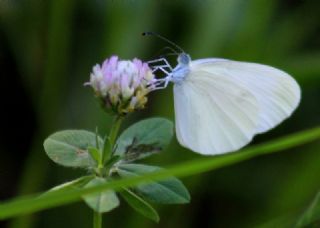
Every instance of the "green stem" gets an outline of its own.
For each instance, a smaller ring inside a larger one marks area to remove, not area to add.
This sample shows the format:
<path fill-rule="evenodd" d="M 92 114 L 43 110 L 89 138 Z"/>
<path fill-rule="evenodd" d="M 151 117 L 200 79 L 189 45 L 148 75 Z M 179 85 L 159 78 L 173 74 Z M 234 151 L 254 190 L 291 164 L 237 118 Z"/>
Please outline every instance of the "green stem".
<path fill-rule="evenodd" d="M 103 169 L 103 165 L 105 162 L 105 160 L 109 159 L 111 155 L 113 147 L 119 131 L 123 119 L 121 116 L 117 116 L 115 119 L 110 131 L 109 136 L 109 140 L 107 141 L 105 141 L 103 152 L 102 164 L 99 164 L 98 171 L 98 175 L 100 176 L 104 175 L 102 173 Z M 93 228 L 101 228 L 102 226 L 102 214 L 98 212 L 94 211 L 93 218 Z M 109 143 L 108 144 L 108 145 L 105 144 Z"/>
<path fill-rule="evenodd" d="M 108 137 L 104 143 L 102 161 L 100 165 L 102 168 L 110 158 L 112 154 L 112 150 L 114 146 L 116 138 L 117 138 L 118 132 L 120 128 L 123 118 L 124 117 L 118 116 L 117 116 L 114 121 L 110 131 Z"/>
<path fill-rule="evenodd" d="M 102 226 L 102 214 L 98 212 L 95 212 L 94 210 L 93 219 L 93 228 L 101 228 Z"/>
<path fill-rule="evenodd" d="M 121 116 L 117 116 L 115 119 L 115 120 L 110 131 L 109 137 L 110 141 L 110 145 L 113 147 L 121 125 L 123 118 Z"/>

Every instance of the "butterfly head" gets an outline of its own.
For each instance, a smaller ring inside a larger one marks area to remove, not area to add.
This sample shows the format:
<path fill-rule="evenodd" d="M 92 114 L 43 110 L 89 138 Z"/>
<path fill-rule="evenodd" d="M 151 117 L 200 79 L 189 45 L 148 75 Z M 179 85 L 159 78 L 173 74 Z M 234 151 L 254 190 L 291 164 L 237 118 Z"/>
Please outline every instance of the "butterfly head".
<path fill-rule="evenodd" d="M 187 54 L 183 52 L 184 53 L 179 54 L 178 58 L 177 59 L 178 63 L 181 65 L 189 65 L 189 64 L 191 60 L 191 59 L 190 55 Z"/>

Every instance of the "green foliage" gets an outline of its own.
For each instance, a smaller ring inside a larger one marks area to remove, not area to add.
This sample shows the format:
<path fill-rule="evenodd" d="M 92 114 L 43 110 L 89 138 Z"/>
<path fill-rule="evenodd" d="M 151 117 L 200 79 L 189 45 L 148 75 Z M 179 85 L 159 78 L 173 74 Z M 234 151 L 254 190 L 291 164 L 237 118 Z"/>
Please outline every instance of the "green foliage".
<path fill-rule="evenodd" d="M 91 157 L 98 165 L 102 163 L 102 156 L 100 151 L 98 151 L 100 150 L 94 147 L 88 147 L 88 151 Z"/>
<path fill-rule="evenodd" d="M 160 219 L 158 214 L 154 208 L 147 202 L 140 197 L 132 191 L 126 188 L 125 189 L 119 193 L 122 195 L 122 196 L 132 208 L 146 217 L 156 222 L 159 222 Z"/>
<path fill-rule="evenodd" d="M 128 164 L 129 163 L 161 151 L 169 144 L 173 134 L 173 124 L 168 120 L 161 118 L 153 118 L 141 121 L 125 130 L 117 140 L 117 135 L 121 122 L 122 118 L 117 118 L 108 136 L 103 140 L 99 137 L 97 131 L 95 134 L 84 130 L 67 130 L 54 133 L 45 140 L 44 147 L 47 154 L 52 160 L 61 165 L 73 167 L 89 168 L 93 175 L 88 177 L 83 177 L 53 188 L 50 192 L 60 190 L 71 190 L 75 187 L 85 189 L 103 185 L 109 182 L 113 177 L 115 169 L 118 175 L 123 178 L 132 177 L 137 177 L 154 172 L 161 171 L 161 168 L 146 165 Z M 134 209 L 148 218 L 157 222 L 159 221 L 159 217 L 157 213 L 143 198 L 156 203 L 187 203 L 190 199 L 190 195 L 180 180 L 170 176 L 168 179 L 157 182 L 149 180 L 148 184 L 141 184 L 134 189 L 136 193 L 128 189 L 123 190 L 122 195 L 129 204 Z M 82 197 L 89 207 L 99 214 L 110 211 L 119 206 L 119 201 L 114 190 L 108 189 L 101 192 L 86 195 L 82 195 Z M 102 217 L 97 214 L 96 218 Z"/>
<path fill-rule="evenodd" d="M 68 189 L 64 191 L 55 191 L 42 197 L 28 197 L 7 202 L 0 205 L 0 219 L 10 218 L 16 216 L 41 210 L 50 208 L 61 205 L 65 205 L 69 203 L 79 201 L 81 197 L 85 195 L 103 192 L 107 190 L 120 190 L 124 188 L 133 187 L 150 180 L 157 181 L 164 180 L 173 175 L 176 176 L 185 176 L 217 169 L 261 155 L 266 154 L 273 153 L 311 142 L 320 138 L 320 127 L 297 133 L 272 141 L 245 149 L 236 153 L 231 153 L 226 155 L 209 158 L 199 159 L 179 164 L 165 170 L 161 170 L 142 176 L 117 180 L 104 183 L 100 185 L 96 185 L 91 187 L 78 189 Z"/>
<path fill-rule="evenodd" d="M 155 203 L 170 204 L 177 204 L 188 203 L 190 200 L 190 196 L 187 190 L 179 179 L 172 177 L 167 178 L 167 179 L 157 182 L 150 180 L 143 184 L 138 185 L 134 189 L 135 192 L 151 202 Z M 122 164 L 117 167 L 117 172 L 121 177 L 128 178 L 137 177 L 152 173 L 159 172 L 163 169 L 153 166 L 138 164 Z"/>
<path fill-rule="evenodd" d="M 56 191 L 61 191 L 70 189 L 79 188 L 83 187 L 85 185 L 89 182 L 95 177 L 91 175 L 88 176 L 83 176 L 74 180 L 70 181 L 54 187 L 46 192 L 45 194 Z"/>
<path fill-rule="evenodd" d="M 88 148 L 96 147 L 96 135 L 91 132 L 83 130 L 67 130 L 63 131 L 57 132 L 51 135 L 45 140 L 44 145 L 45 150 L 50 159 L 61 165 L 72 167 L 77 167 L 86 168 L 93 167 L 94 164 L 92 159 L 88 152 Z M 101 145 L 103 142 L 101 138 L 99 138 Z"/>
<path fill-rule="evenodd" d="M 320 192 L 317 193 L 317 194 L 310 205 L 307 208 L 299 218 L 297 222 L 295 227 L 299 228 L 304 227 L 318 227 L 320 223 Z"/>
<path fill-rule="evenodd" d="M 84 195 L 83 197 L 88 206 L 92 208 L 95 211 L 101 213 L 108 212 L 119 206 L 119 200 L 116 194 L 113 190 L 107 190 L 101 192 L 88 195 Z M 93 179 L 86 185 L 85 184 L 85 188 L 87 188 L 100 185 L 107 182 L 104 178 L 99 178 L 97 177 Z"/>
<path fill-rule="evenodd" d="M 163 118 L 151 118 L 149 119 L 143 120 L 133 125 L 124 131 L 118 139 L 116 143 L 116 150 L 115 154 L 123 157 L 123 160 L 131 162 L 137 160 L 144 158 L 153 154 L 161 151 L 169 144 L 171 139 L 173 135 L 173 123 L 170 121 Z"/>
<path fill-rule="evenodd" d="M 110 156 L 112 152 L 112 147 L 109 137 L 105 137 L 104 143 L 103 146 L 103 151 L 102 164 L 105 164 L 108 160 L 109 158 L 110 160 Z"/>

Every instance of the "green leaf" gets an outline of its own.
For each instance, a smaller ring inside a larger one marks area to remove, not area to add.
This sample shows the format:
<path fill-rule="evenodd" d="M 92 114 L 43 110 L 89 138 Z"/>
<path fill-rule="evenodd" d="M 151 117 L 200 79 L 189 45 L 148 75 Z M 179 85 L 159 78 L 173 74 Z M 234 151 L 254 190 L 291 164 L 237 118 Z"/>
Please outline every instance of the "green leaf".
<path fill-rule="evenodd" d="M 116 142 L 116 147 L 115 154 L 123 157 L 127 161 L 132 161 L 144 158 L 152 154 L 159 152 L 165 148 L 169 144 L 171 139 L 173 135 L 173 123 L 167 119 L 161 118 L 152 118 L 143 120 L 131 126 L 123 132 Z"/>
<path fill-rule="evenodd" d="M 119 193 L 122 195 L 122 196 L 132 208 L 146 217 L 156 222 L 159 222 L 160 219 L 158 214 L 154 208 L 140 197 L 129 189 L 124 189 L 124 190 Z"/>
<path fill-rule="evenodd" d="M 298 220 L 295 227 L 310 227 L 315 226 L 313 227 L 318 227 L 320 223 L 320 192 L 317 193 L 317 194 L 310 205 L 308 207 L 303 213 L 299 219 Z"/>
<path fill-rule="evenodd" d="M 40 198 L 45 197 L 50 194 L 52 194 L 58 192 L 62 192 L 75 189 L 79 189 L 85 185 L 95 177 L 92 175 L 87 175 L 89 176 L 84 176 L 76 179 L 56 186 L 50 189 L 39 196 Z"/>
<path fill-rule="evenodd" d="M 93 167 L 94 163 L 91 157 L 88 152 L 88 147 L 96 147 L 96 137 L 95 133 L 83 130 L 63 130 L 55 133 L 49 136 L 44 142 L 44 148 L 46 152 L 50 159 L 59 164 L 64 166 L 75 167 L 84 167 L 82 168 Z M 99 142 L 103 143 L 102 139 L 99 136 Z"/>
<path fill-rule="evenodd" d="M 99 139 L 98 127 L 97 126 L 95 130 L 95 134 L 96 146 L 94 147 L 98 148 L 99 151 L 101 144 L 100 146 Z"/>
<path fill-rule="evenodd" d="M 170 177 L 166 179 L 156 182 L 150 180 L 146 183 L 138 185 L 133 189 L 144 198 L 154 203 L 171 204 L 177 204 L 188 203 L 190 200 L 190 196 L 188 191 L 185 187 L 181 181 L 174 177 Z M 158 167 L 138 164 L 120 164 L 117 168 L 117 173 L 122 177 L 126 178 L 133 177 L 142 176 L 146 174 L 163 170 L 163 169 Z"/>
<path fill-rule="evenodd" d="M 112 146 L 110 140 L 109 136 L 108 138 L 107 136 L 104 141 L 103 148 L 103 156 L 102 161 L 104 165 L 110 158 L 110 157 L 112 150 Z"/>
<path fill-rule="evenodd" d="M 88 147 L 88 151 L 91 157 L 98 165 L 101 164 L 101 152 L 96 148 L 92 147 Z"/>
<path fill-rule="evenodd" d="M 111 168 L 114 164 L 121 160 L 121 157 L 116 155 L 112 157 L 106 162 L 105 166 L 108 168 Z"/>
<path fill-rule="evenodd" d="M 68 182 L 61 184 L 50 189 L 46 192 L 43 194 L 47 194 L 56 191 L 68 190 L 70 189 L 84 186 L 86 184 L 94 178 L 94 176 L 90 175 L 86 176 L 84 176 Z"/>
<path fill-rule="evenodd" d="M 113 190 L 107 190 L 100 193 L 97 193 L 83 196 L 84 199 L 88 206 L 90 207 L 97 212 L 101 213 L 108 212 L 119 206 L 119 200 L 116 194 Z M 91 187 L 100 185 L 107 182 L 105 179 L 96 177 L 96 178 L 92 180 L 87 184 L 86 183 L 85 188 L 89 188 Z"/>

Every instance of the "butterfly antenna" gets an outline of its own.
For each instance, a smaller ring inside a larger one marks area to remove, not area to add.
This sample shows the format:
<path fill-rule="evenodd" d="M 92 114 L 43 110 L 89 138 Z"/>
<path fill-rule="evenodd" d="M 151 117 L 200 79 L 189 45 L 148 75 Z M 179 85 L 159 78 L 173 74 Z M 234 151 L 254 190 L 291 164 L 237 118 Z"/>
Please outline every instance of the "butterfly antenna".
<path fill-rule="evenodd" d="M 147 36 L 152 35 L 157 37 L 161 39 L 175 47 L 180 51 L 183 53 L 185 53 L 183 49 L 179 46 L 173 42 L 166 38 L 156 33 L 152 32 L 143 32 L 142 34 L 143 36 Z"/>
<path fill-rule="evenodd" d="M 170 52 L 173 53 L 174 53 L 178 55 L 181 54 L 176 51 L 176 50 L 169 46 L 167 46 L 163 48 L 162 47 L 161 51 L 168 50 L 172 51 Z"/>
<path fill-rule="evenodd" d="M 154 55 L 154 57 L 158 57 L 162 58 L 166 56 L 173 55 L 179 56 L 177 55 L 181 54 L 179 53 L 174 49 L 171 47 L 167 46 L 163 48 Z M 171 51 L 167 53 L 162 53 L 166 50 L 167 50 Z"/>
<path fill-rule="evenodd" d="M 169 56 L 176 56 L 180 54 L 174 53 L 168 53 L 166 54 L 160 55 L 160 57 Z"/>

